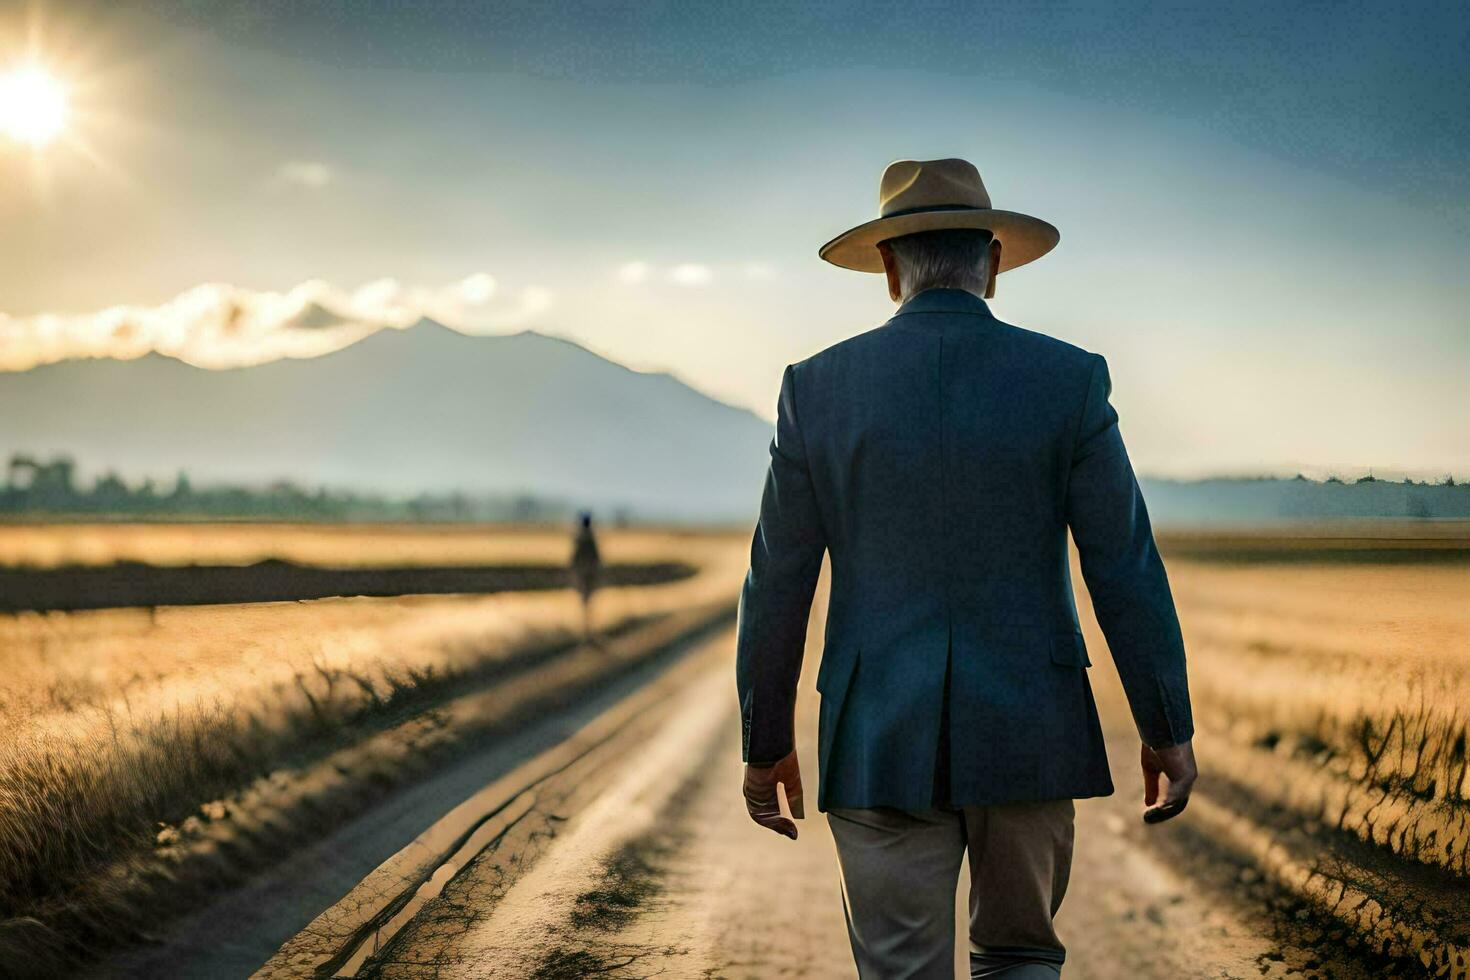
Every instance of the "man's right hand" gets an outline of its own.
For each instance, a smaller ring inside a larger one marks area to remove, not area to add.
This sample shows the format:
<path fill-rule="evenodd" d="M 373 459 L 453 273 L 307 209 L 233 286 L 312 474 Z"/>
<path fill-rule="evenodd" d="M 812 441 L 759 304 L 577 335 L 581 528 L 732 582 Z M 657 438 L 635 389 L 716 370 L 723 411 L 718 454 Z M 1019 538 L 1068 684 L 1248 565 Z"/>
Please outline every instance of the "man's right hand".
<path fill-rule="evenodd" d="M 770 766 L 746 765 L 743 792 L 749 815 L 756 823 L 793 840 L 799 836 L 796 824 L 781 813 L 777 790 L 778 783 L 783 786 L 791 816 L 798 820 L 804 819 L 804 805 L 797 754 L 794 748 L 787 756 Z"/>
<path fill-rule="evenodd" d="M 1143 814 L 1144 822 L 1152 824 L 1163 822 L 1183 812 L 1198 774 L 1191 741 L 1165 748 L 1154 749 L 1145 744 L 1141 748 L 1141 759 L 1144 781 L 1144 801 L 1147 808 Z M 1162 802 L 1159 801 L 1160 775 L 1167 778 L 1167 785 Z"/>

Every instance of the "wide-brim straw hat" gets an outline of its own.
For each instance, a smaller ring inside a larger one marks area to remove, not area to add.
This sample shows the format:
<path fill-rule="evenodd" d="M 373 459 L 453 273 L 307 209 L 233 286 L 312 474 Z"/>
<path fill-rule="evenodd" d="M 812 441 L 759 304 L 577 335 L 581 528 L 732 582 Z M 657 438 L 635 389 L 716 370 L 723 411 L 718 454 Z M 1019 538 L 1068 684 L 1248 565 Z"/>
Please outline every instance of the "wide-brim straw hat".
<path fill-rule="evenodd" d="M 877 245 L 881 241 L 919 232 L 944 229 L 980 229 L 990 231 L 1002 245 L 999 271 L 1004 272 L 1030 262 L 1049 252 L 1059 242 L 1059 231 L 1048 222 L 1023 213 L 994 209 L 976 166 L 960 158 L 929 161 L 900 160 L 887 166 L 880 184 L 880 216 L 844 232 L 818 249 L 820 258 L 843 268 L 866 272 L 884 272 Z"/>

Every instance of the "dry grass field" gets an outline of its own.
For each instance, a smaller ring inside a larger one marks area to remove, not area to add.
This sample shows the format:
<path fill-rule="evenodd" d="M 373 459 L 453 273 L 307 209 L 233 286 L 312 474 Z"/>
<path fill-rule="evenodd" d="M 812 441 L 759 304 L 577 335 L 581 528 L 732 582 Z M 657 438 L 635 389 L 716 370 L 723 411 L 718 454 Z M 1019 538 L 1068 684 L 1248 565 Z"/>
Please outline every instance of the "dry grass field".
<path fill-rule="evenodd" d="M 454 724 L 450 701 L 466 692 L 508 690 L 530 666 L 553 678 L 576 639 L 577 600 L 565 589 L 3 614 L 0 628 L 0 962 L 45 964 L 147 932 L 152 909 L 138 909 L 139 896 L 163 895 L 202 873 L 228 885 L 232 874 L 345 817 L 367 797 L 325 783 L 392 781 L 392 771 Z M 1264 909 L 1282 925 L 1274 940 L 1300 951 L 1300 975 L 1362 976 L 1362 961 L 1383 974 L 1463 976 L 1470 939 L 1470 761 L 1470 525 L 1433 524 L 1319 526 L 1282 531 L 1160 535 L 1186 636 L 1203 777 L 1188 816 L 1167 834 L 1147 838 L 1219 898 Z M 46 569 L 142 561 L 169 567 L 249 565 L 271 559 L 334 569 L 557 566 L 568 557 L 565 529 L 158 525 L 0 528 L 0 567 Z M 631 566 L 679 563 L 698 569 L 692 577 L 600 592 L 596 617 L 611 638 L 693 607 L 732 606 L 746 561 L 747 533 L 626 530 L 603 535 L 606 560 Z M 1127 752 L 1133 737 L 1119 686 L 1081 599 L 1095 657 L 1094 684 L 1115 751 Z M 395 750 L 358 773 L 350 759 L 399 729 Z"/>
<path fill-rule="evenodd" d="M 354 524 L 192 523 L 144 524 L 125 523 L 0 525 L 0 567 L 25 566 L 46 569 L 69 565 L 100 565 L 130 561 L 162 566 L 248 564 L 271 559 L 325 567 L 381 566 L 563 564 L 569 555 L 569 538 L 564 528 L 540 525 Z M 681 541 L 698 550 L 712 535 L 704 531 L 633 528 L 599 532 L 603 556 L 608 562 L 636 564 L 668 560 L 680 554 Z"/>
<path fill-rule="evenodd" d="M 444 699 L 547 659 L 577 641 L 581 614 L 570 589 L 490 594 L 319 599 L 315 601 L 0 614 L 0 962 L 44 964 L 147 928 L 139 900 L 180 872 L 168 854 L 204 824 L 229 818 L 230 800 L 409 716 L 430 716 Z M 153 558 L 170 565 L 248 563 L 271 557 L 341 567 L 469 563 L 564 566 L 571 545 L 564 529 L 325 528 L 191 525 L 5 528 L 0 533 L 0 557 L 14 566 L 43 567 Z M 603 535 L 603 552 L 610 564 L 681 563 L 699 569 L 694 576 L 653 586 L 605 588 L 594 600 L 595 622 L 609 635 L 678 610 L 735 600 L 745 541 L 724 533 L 613 531 Z M 228 853 L 213 856 L 217 874 L 229 871 Z"/>
<path fill-rule="evenodd" d="M 1467 771 L 1467 727 L 1470 723 L 1470 525 L 1322 526 L 1294 533 L 1160 536 L 1187 641 L 1202 777 L 1190 828 L 1241 866 L 1240 883 L 1269 882 L 1297 898 L 1321 946 L 1359 947 L 1448 976 L 1464 976 L 1470 959 L 1470 775 Z M 1126 725 L 1126 712 L 1115 680 L 1097 684 L 1106 717 Z"/>

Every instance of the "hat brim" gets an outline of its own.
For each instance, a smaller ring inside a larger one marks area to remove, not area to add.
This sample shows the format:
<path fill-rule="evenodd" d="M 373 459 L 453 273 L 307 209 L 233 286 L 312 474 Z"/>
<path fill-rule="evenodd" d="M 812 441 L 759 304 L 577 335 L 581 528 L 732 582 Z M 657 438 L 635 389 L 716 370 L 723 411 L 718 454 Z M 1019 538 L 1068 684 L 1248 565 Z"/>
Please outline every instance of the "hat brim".
<path fill-rule="evenodd" d="M 1005 272 L 1040 258 L 1058 244 L 1060 236 L 1058 229 L 1044 220 L 1020 213 L 995 209 L 965 209 L 924 211 L 878 218 L 855 227 L 834 238 L 819 249 L 819 256 L 824 260 L 840 267 L 856 271 L 877 273 L 885 271 L 876 245 L 883 240 L 925 231 L 948 229 L 975 229 L 991 231 L 1002 244 L 1000 272 Z"/>

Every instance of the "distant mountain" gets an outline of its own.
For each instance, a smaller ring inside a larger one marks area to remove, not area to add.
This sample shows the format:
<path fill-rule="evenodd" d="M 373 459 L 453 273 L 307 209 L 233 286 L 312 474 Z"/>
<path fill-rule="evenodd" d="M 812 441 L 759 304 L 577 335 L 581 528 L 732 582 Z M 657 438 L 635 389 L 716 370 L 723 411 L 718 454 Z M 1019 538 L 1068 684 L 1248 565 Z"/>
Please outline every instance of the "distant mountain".
<path fill-rule="evenodd" d="M 115 469 L 125 477 L 167 479 L 184 469 L 196 486 L 218 483 L 262 485 L 275 481 L 393 495 L 462 491 L 471 495 L 525 492 L 601 509 L 625 506 L 644 518 L 754 520 L 767 459 L 772 426 L 752 413 L 719 402 L 664 374 L 635 372 L 567 340 L 531 332 L 491 337 L 467 336 L 428 320 L 406 330 L 385 329 L 330 355 L 227 370 L 204 370 L 156 353 L 131 361 L 100 359 L 66 361 L 0 376 L 0 454 L 71 455 L 84 470 Z M 1260 522 L 1320 517 L 1470 517 L 1470 488 L 1378 481 L 1349 484 L 1277 479 L 1145 480 L 1141 481 L 1153 521 L 1160 526 Z"/>
<path fill-rule="evenodd" d="M 69 454 L 88 469 L 113 468 L 126 477 L 166 477 L 185 469 L 196 485 L 212 482 L 259 484 L 274 480 L 390 494 L 451 491 L 486 493 L 528 491 L 594 507 L 627 506 L 646 516 L 704 519 L 754 519 L 766 464 L 772 426 L 752 413 L 719 402 L 664 374 L 638 373 L 566 340 L 529 331 L 509 336 L 471 337 L 426 320 L 406 330 L 385 329 L 331 355 L 228 370 L 204 370 L 156 353 L 134 360 L 71 360 L 0 376 L 0 453 Z"/>

